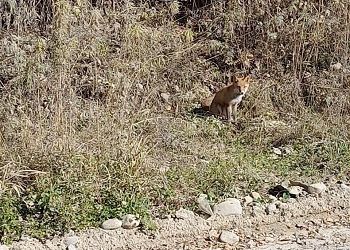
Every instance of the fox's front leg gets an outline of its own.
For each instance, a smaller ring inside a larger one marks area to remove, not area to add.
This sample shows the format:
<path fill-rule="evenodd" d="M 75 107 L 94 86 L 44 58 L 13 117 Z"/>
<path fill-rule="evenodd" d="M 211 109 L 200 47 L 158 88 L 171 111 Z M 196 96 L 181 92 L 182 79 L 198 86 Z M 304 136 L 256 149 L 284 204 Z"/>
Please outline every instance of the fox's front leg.
<path fill-rule="evenodd" d="M 238 104 L 235 104 L 233 108 L 234 121 L 237 121 L 237 112 Z"/>
<path fill-rule="evenodd" d="M 228 105 L 226 108 L 227 120 L 230 122 L 232 122 L 233 118 L 232 120 L 232 105 Z"/>

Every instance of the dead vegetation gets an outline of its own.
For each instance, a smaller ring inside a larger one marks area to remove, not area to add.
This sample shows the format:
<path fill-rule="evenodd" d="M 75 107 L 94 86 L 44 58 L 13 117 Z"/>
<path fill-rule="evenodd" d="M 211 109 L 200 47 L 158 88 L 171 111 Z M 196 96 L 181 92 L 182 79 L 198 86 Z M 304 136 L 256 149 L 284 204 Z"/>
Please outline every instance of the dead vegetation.
<path fill-rule="evenodd" d="M 275 181 L 286 176 L 323 177 L 333 174 L 342 178 L 348 174 L 349 152 L 350 68 L 349 64 L 350 6 L 347 0 L 318 1 L 181 1 L 97 1 L 43 0 L 17 1 L 5 0 L 0 3 L 0 100 L 0 163 L 2 200 L 0 220 L 0 231 L 3 240 L 14 239 L 22 232 L 40 237 L 62 231 L 95 225 L 103 219 L 126 211 L 141 214 L 144 218 L 144 225 L 150 226 L 149 208 L 157 204 L 157 211 L 188 204 L 199 191 L 209 191 L 214 199 L 248 189 L 261 188 L 265 180 Z M 192 115 L 191 111 L 199 101 L 213 91 L 224 85 L 229 75 L 234 73 L 245 74 L 253 72 L 257 77 L 239 111 L 239 124 L 235 127 L 210 118 L 202 119 Z M 277 162 L 269 157 L 270 146 L 293 145 L 297 153 Z"/>

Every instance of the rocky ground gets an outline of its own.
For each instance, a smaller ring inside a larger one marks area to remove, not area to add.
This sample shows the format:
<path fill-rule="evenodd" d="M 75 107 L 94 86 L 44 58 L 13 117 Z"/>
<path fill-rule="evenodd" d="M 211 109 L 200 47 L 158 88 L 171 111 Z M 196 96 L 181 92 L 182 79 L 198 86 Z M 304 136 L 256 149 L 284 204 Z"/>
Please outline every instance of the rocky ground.
<path fill-rule="evenodd" d="M 276 199 L 271 196 L 254 193 L 241 199 L 229 199 L 213 206 L 209 205 L 204 194 L 198 199 L 199 205 L 204 214 L 196 214 L 191 211 L 182 209 L 165 219 L 157 219 L 158 230 L 151 232 L 144 232 L 139 229 L 137 219 L 132 216 L 127 216 L 121 221 L 116 220 L 105 222 L 102 227 L 109 229 L 93 229 L 78 233 L 71 232 L 63 237 L 57 237 L 43 242 L 25 237 L 19 242 L 13 244 L 8 248 L 19 250 L 49 249 L 53 250 L 60 249 L 146 249 L 234 249 L 334 249 L 350 249 L 350 203 L 349 199 L 350 187 L 343 183 L 329 183 L 318 185 L 313 190 L 311 185 L 298 188 L 297 182 L 286 188 L 295 198 L 285 198 Z"/>

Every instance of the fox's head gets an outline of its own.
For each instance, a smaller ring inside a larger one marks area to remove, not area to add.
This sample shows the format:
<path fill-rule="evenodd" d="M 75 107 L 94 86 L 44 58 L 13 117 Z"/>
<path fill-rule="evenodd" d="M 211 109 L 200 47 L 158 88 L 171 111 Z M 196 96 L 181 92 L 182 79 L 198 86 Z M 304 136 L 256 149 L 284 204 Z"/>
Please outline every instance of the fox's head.
<path fill-rule="evenodd" d="M 248 76 L 240 78 L 238 77 L 236 77 L 235 85 L 238 89 L 240 95 L 245 95 L 245 94 L 247 91 L 249 87 L 249 85 L 251 81 L 251 78 L 248 74 Z"/>

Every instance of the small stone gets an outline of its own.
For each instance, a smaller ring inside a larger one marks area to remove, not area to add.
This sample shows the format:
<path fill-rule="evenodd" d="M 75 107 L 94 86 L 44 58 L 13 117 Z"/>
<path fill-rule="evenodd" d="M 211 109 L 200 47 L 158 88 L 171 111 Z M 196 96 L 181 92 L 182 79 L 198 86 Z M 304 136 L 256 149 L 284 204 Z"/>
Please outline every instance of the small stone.
<path fill-rule="evenodd" d="M 271 237 L 267 236 L 265 239 L 265 241 L 270 243 L 275 241 L 275 239 Z"/>
<path fill-rule="evenodd" d="M 223 230 L 221 233 L 219 238 L 221 242 L 227 243 L 231 245 L 237 244 L 239 241 L 239 236 L 237 236 L 234 232 Z"/>
<path fill-rule="evenodd" d="M 76 245 L 68 245 L 67 250 L 75 250 L 78 249 L 74 246 Z"/>
<path fill-rule="evenodd" d="M 323 192 L 327 189 L 326 185 L 323 183 L 322 182 L 318 183 L 312 184 L 308 186 L 308 193 L 313 194 L 319 194 Z"/>
<path fill-rule="evenodd" d="M 171 105 L 165 105 L 165 110 L 170 111 L 171 111 L 172 107 Z"/>
<path fill-rule="evenodd" d="M 254 200 L 258 200 L 262 198 L 261 197 L 259 193 L 257 192 L 252 192 L 251 195 Z"/>
<path fill-rule="evenodd" d="M 272 149 L 273 153 L 280 156 L 281 154 L 282 156 L 282 151 L 278 148 L 274 147 Z"/>
<path fill-rule="evenodd" d="M 344 183 L 343 182 L 340 186 L 343 190 L 350 191 L 350 187 Z"/>
<path fill-rule="evenodd" d="M 330 65 L 330 68 L 336 70 L 340 70 L 342 68 L 342 64 L 338 62 L 339 63 L 337 63 Z"/>
<path fill-rule="evenodd" d="M 194 215 L 193 211 L 187 210 L 182 208 L 178 210 L 178 212 L 177 210 L 175 214 L 176 218 L 181 219 L 188 219 L 193 217 Z"/>
<path fill-rule="evenodd" d="M 108 230 L 113 230 L 121 227 L 122 225 L 122 221 L 116 218 L 112 219 L 109 219 L 103 222 L 101 226 L 103 229 Z"/>
<path fill-rule="evenodd" d="M 253 202 L 253 198 L 250 196 L 248 195 L 244 197 L 244 204 L 247 205 Z"/>
<path fill-rule="evenodd" d="M 235 215 L 242 215 L 243 211 L 241 204 L 239 200 L 234 198 L 227 198 L 226 201 L 220 203 L 214 206 L 214 213 L 217 214 L 224 216 Z"/>
<path fill-rule="evenodd" d="M 69 236 L 65 238 L 65 242 L 64 242 L 66 246 L 72 245 L 76 245 L 78 243 L 79 239 L 77 236 L 73 235 L 74 236 Z"/>
<path fill-rule="evenodd" d="M 162 98 L 165 102 L 169 102 L 170 94 L 168 93 L 162 93 L 160 94 Z"/>
<path fill-rule="evenodd" d="M 266 208 L 266 212 L 267 214 L 271 214 L 275 212 L 277 209 L 276 205 L 273 203 L 271 204 L 269 204 Z"/>
<path fill-rule="evenodd" d="M 207 198 L 207 195 L 205 194 L 200 194 L 197 200 L 198 206 L 200 210 L 201 211 L 211 216 L 214 214 Z"/>
<path fill-rule="evenodd" d="M 286 146 L 285 148 L 284 146 L 284 151 L 286 155 L 290 155 L 291 154 L 293 150 L 291 146 Z"/>
<path fill-rule="evenodd" d="M 179 86 L 175 85 L 174 86 L 174 90 L 177 92 L 181 91 L 180 90 Z"/>
<path fill-rule="evenodd" d="M 139 90 L 143 90 L 144 88 L 142 84 L 138 84 L 136 85 Z"/>
<path fill-rule="evenodd" d="M 291 195 L 298 196 L 302 193 L 303 189 L 302 187 L 298 186 L 292 186 L 288 188 L 288 191 Z"/>
<path fill-rule="evenodd" d="M 274 195 L 269 195 L 268 197 L 270 201 L 274 202 L 277 201 L 277 197 L 273 196 Z"/>
<path fill-rule="evenodd" d="M 124 216 L 122 222 L 122 227 L 125 229 L 131 229 L 135 228 L 140 225 L 140 220 L 137 219 L 135 215 L 131 214 L 128 214 Z"/>

